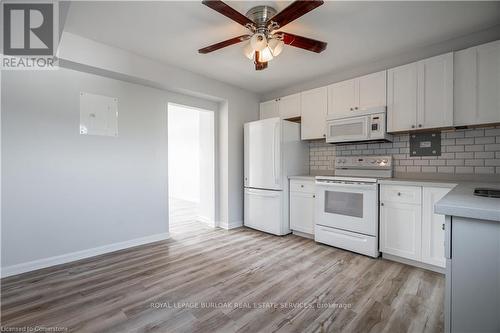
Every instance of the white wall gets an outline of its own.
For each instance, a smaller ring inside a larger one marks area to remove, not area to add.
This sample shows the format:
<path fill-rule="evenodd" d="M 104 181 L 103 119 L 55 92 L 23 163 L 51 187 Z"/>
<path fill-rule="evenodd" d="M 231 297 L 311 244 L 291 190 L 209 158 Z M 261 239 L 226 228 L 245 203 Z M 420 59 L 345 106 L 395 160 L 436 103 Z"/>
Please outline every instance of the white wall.
<path fill-rule="evenodd" d="M 258 98 L 256 94 L 189 72 L 76 36 L 71 35 L 60 42 L 59 57 L 64 68 L 54 71 L 30 71 L 2 72 L 2 231 L 2 274 L 10 274 L 66 261 L 77 256 L 83 257 L 97 248 L 103 252 L 134 241 L 166 236 L 168 228 L 167 157 L 167 117 L 166 106 L 169 102 L 216 111 L 216 149 L 219 157 L 216 161 L 217 222 L 223 227 L 242 223 L 243 205 L 243 123 L 258 119 Z M 84 91 L 118 97 L 120 113 L 118 138 L 82 136 L 78 135 L 79 115 L 79 91 Z"/>
<path fill-rule="evenodd" d="M 243 123 L 258 119 L 259 99 L 257 94 L 178 68 L 136 55 L 126 51 L 105 45 L 64 31 L 59 47 L 59 57 L 64 66 L 92 72 L 113 77 L 118 77 L 135 82 L 139 82 L 164 89 L 205 98 L 209 98 L 220 103 L 217 113 L 217 149 L 219 158 L 216 162 L 218 173 L 216 187 L 218 202 L 217 218 L 220 226 L 236 225 L 241 224 L 243 219 Z"/>
<path fill-rule="evenodd" d="M 200 199 L 198 209 L 198 218 L 203 221 L 211 225 L 215 225 L 215 143 L 214 112 L 206 111 L 199 111 L 199 135 L 200 139 L 199 144 L 200 157 L 199 170 L 199 177 Z"/>
<path fill-rule="evenodd" d="M 169 104 L 168 109 L 168 135 L 169 157 L 168 163 L 169 197 L 200 203 L 200 134 L 200 111 L 190 108 L 182 107 L 177 105 Z"/>
<path fill-rule="evenodd" d="M 167 106 L 169 102 L 186 104 L 212 110 L 218 107 L 216 103 L 86 73 L 65 69 L 52 71 L 4 71 L 1 78 L 2 136 L 2 188 L 1 263 L 3 275 L 66 260 L 57 257 L 101 247 L 109 250 L 115 244 L 137 240 L 166 238 L 168 232 L 167 147 Z M 119 137 L 79 136 L 79 93 L 82 91 L 117 97 L 119 101 Z"/>

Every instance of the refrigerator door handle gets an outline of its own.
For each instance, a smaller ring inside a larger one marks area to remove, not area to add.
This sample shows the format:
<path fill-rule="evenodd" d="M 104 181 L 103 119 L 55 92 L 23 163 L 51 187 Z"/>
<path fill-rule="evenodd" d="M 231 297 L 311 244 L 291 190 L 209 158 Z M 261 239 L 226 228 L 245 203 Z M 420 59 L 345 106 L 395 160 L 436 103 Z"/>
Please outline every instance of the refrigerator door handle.
<path fill-rule="evenodd" d="M 278 197 L 281 195 L 280 191 L 275 191 L 261 190 L 249 189 L 245 189 L 245 193 L 249 195 L 261 196 L 262 197 Z"/>
<path fill-rule="evenodd" d="M 279 122 L 275 124 L 274 131 L 273 153 L 273 175 L 275 182 L 275 184 L 279 185 L 279 179 L 277 176 L 278 173 L 277 168 L 278 163 L 276 162 L 278 146 L 279 144 L 279 127 L 280 123 Z"/>

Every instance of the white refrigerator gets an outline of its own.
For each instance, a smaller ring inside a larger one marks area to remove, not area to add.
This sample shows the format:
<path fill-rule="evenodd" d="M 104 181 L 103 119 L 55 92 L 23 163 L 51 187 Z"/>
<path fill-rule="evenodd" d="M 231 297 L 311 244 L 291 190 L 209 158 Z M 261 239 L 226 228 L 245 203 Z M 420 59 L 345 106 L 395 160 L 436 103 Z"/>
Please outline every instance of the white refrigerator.
<path fill-rule="evenodd" d="M 301 141 L 300 124 L 275 118 L 269 118 L 244 124 L 244 225 L 251 228 L 277 235 L 284 235 L 290 233 L 289 222 L 289 186 L 288 177 L 295 175 L 304 175 L 309 173 L 309 148 L 307 142 Z"/>

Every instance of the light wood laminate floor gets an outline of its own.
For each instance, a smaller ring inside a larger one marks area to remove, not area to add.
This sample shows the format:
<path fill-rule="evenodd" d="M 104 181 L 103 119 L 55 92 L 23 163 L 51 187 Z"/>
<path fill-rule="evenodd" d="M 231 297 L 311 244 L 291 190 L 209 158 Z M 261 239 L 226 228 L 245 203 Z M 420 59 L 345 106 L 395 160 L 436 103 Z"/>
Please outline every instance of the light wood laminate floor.
<path fill-rule="evenodd" d="M 380 259 L 374 259 L 316 243 L 311 240 L 292 235 L 278 237 L 245 228 L 230 230 L 213 229 L 191 219 L 180 219 L 171 229 L 171 239 L 51 268 L 3 279 L 1 289 L 2 325 L 11 327 L 38 326 L 53 328 L 65 328 L 70 332 L 346 332 L 442 332 L 443 328 L 444 277 L 436 273 Z"/>

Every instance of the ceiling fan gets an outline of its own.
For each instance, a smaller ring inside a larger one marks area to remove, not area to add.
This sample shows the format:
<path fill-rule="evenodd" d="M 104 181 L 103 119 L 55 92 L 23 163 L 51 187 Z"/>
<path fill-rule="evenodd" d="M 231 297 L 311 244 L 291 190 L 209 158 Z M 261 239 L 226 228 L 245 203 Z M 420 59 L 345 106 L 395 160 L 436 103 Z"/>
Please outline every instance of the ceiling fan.
<path fill-rule="evenodd" d="M 327 43 L 277 30 L 323 4 L 323 0 L 315 0 L 295 1 L 278 13 L 273 7 L 262 5 L 251 8 L 245 15 L 240 13 L 222 1 L 218 0 L 203 0 L 202 3 L 216 11 L 249 29 L 250 33 L 236 37 L 199 49 L 198 52 L 204 54 L 209 53 L 228 46 L 249 40 L 244 49 L 244 53 L 249 59 L 254 61 L 256 70 L 262 70 L 268 67 L 268 62 L 281 53 L 285 44 L 304 49 L 313 52 L 320 53 L 326 49 Z"/>

